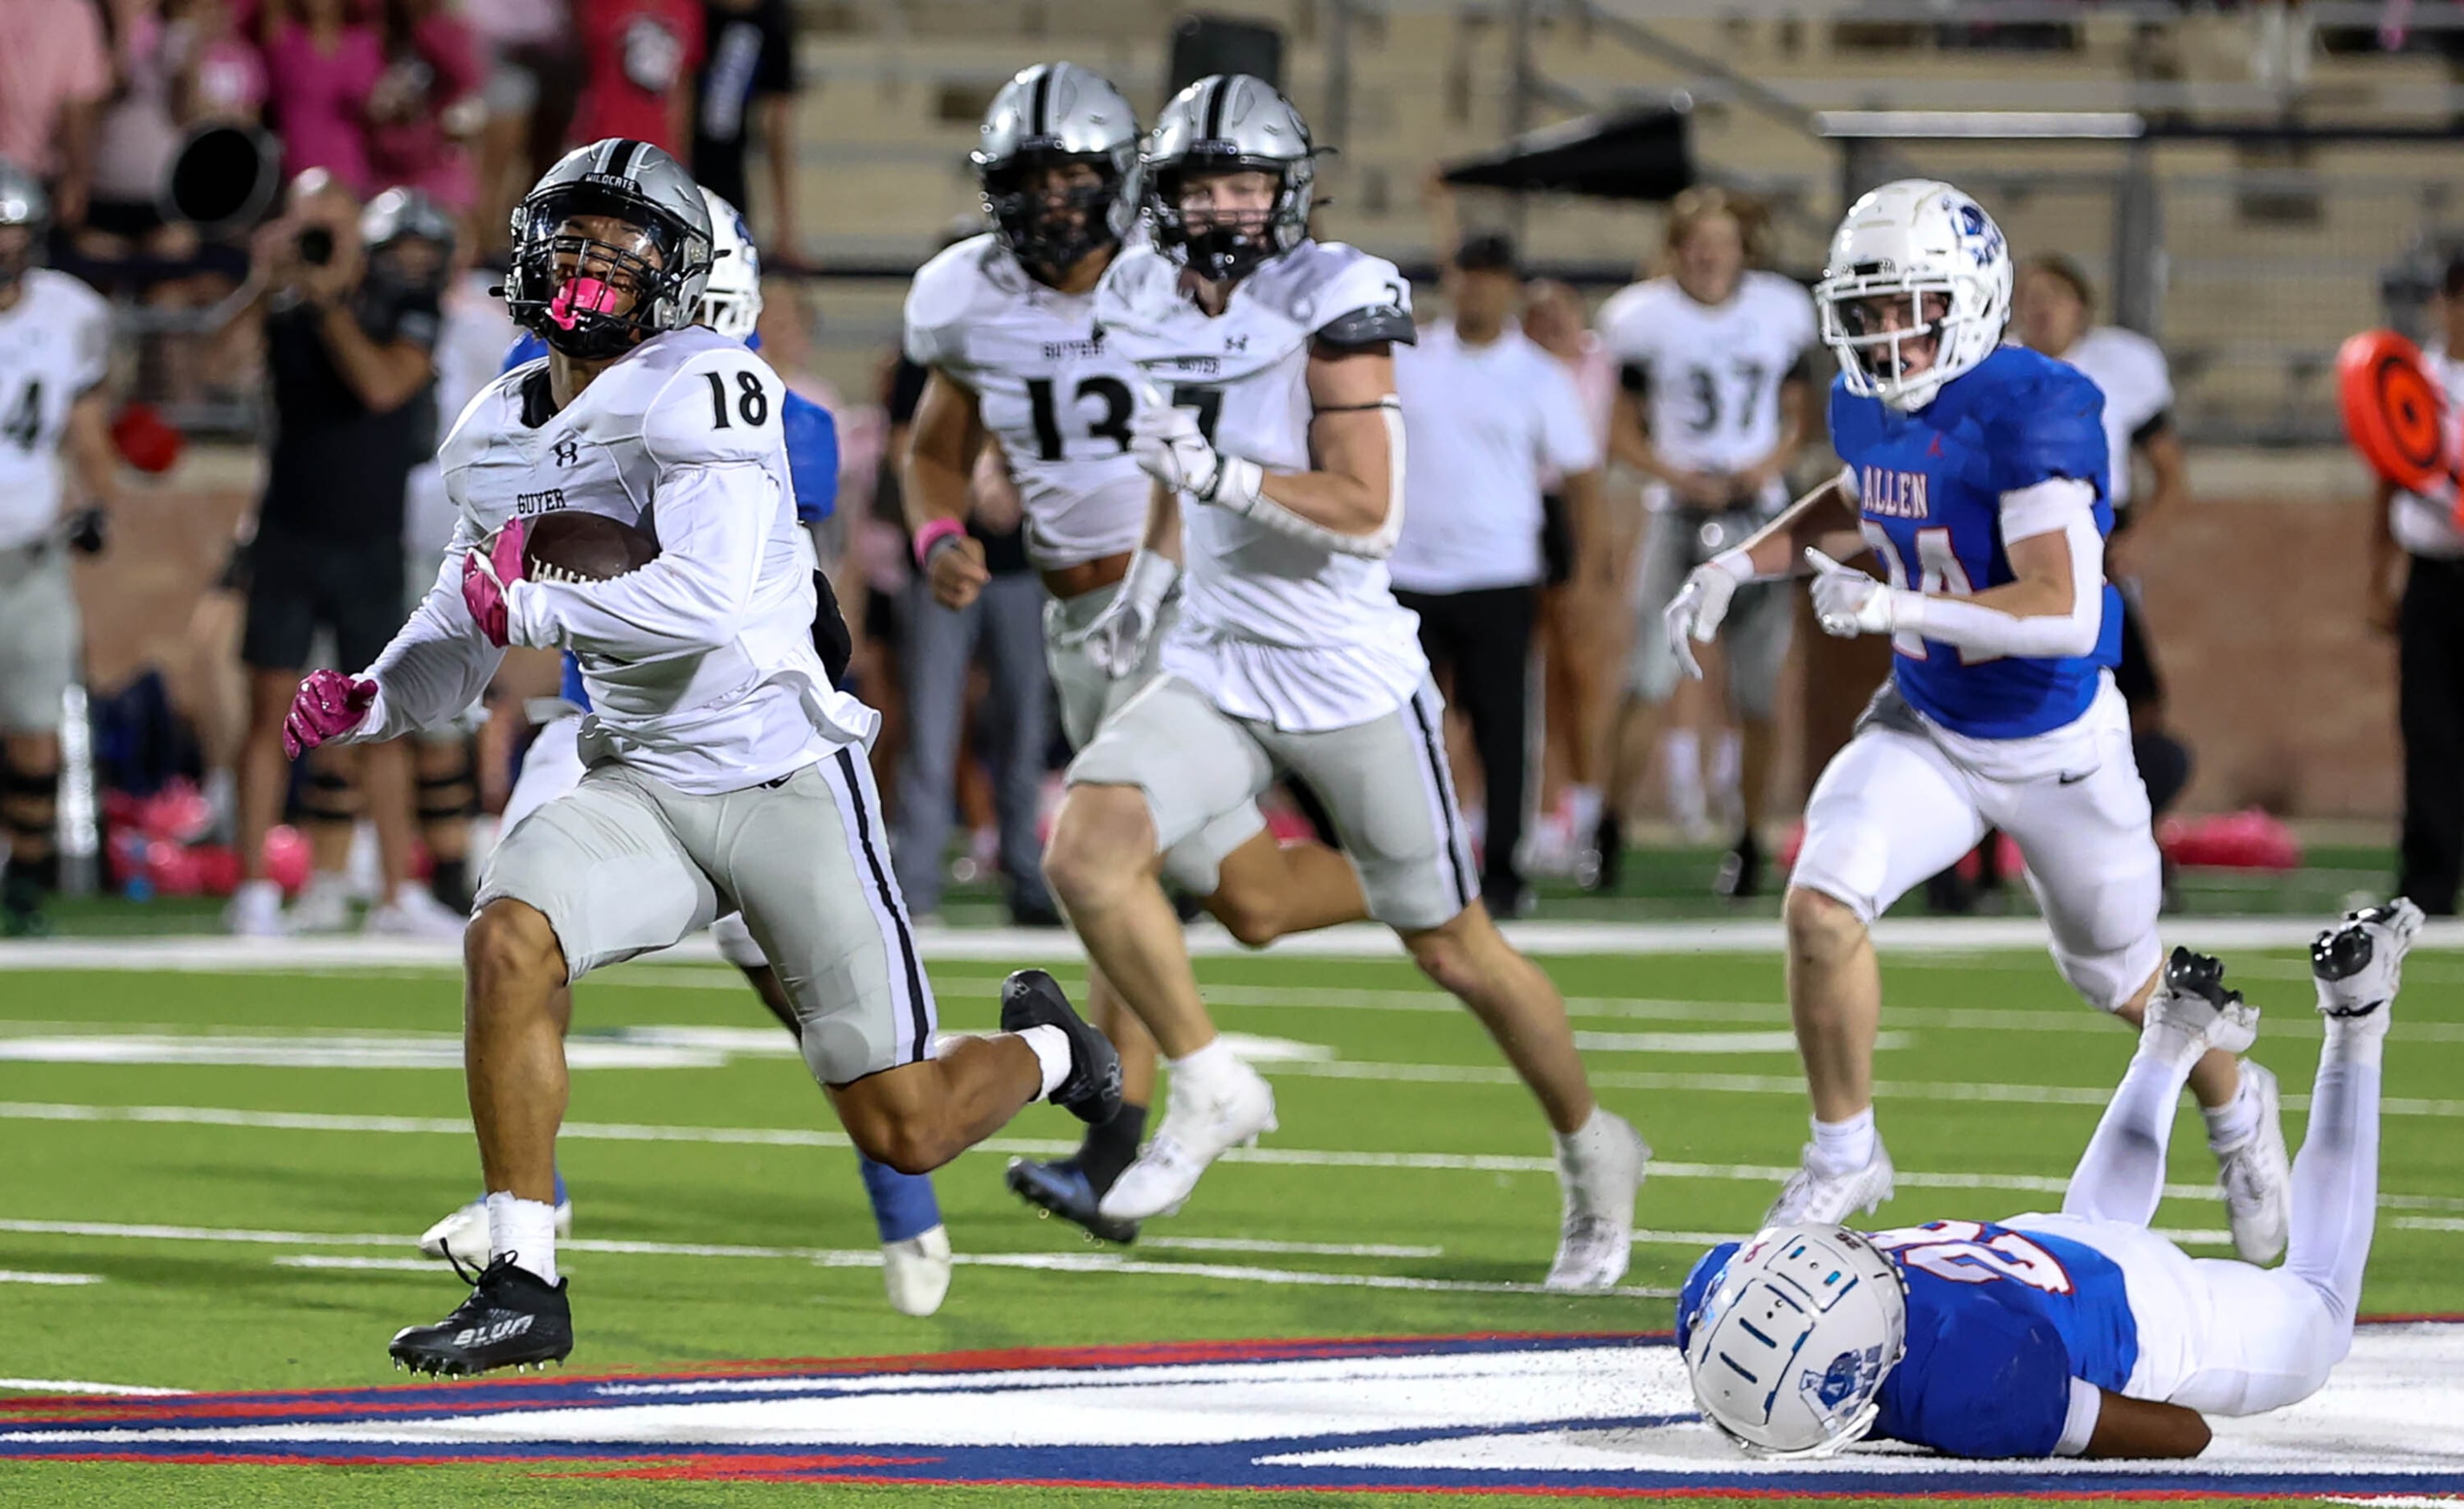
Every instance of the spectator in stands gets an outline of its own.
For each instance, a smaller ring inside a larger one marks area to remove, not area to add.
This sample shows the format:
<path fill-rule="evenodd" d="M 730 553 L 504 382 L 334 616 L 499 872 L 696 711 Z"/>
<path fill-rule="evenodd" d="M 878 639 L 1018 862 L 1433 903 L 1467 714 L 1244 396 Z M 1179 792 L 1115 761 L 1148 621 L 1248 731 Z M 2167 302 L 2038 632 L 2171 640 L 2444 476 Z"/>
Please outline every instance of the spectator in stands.
<path fill-rule="evenodd" d="M 486 0 L 466 9 L 465 15 L 485 49 L 488 73 L 483 95 L 486 119 L 478 166 L 477 218 L 488 246 L 501 250 L 512 207 L 562 151 L 580 80 L 580 61 L 566 0 Z"/>
<path fill-rule="evenodd" d="M 458 212 L 471 211 L 476 199 L 476 175 L 467 145 L 482 127 L 486 109 L 478 94 L 485 78 L 478 41 L 466 22 L 442 0 L 384 0 L 381 33 L 385 66 L 365 102 L 371 171 L 379 182 L 413 189 Z"/>
<path fill-rule="evenodd" d="M 50 197 L 53 226 L 59 233 L 73 233 L 86 222 L 91 184 L 91 158 L 97 118 L 114 84 L 113 64 L 94 0 L 0 0 L 0 157 L 23 166 L 44 184 Z"/>
<path fill-rule="evenodd" d="M 2121 589 L 2123 603 L 2121 658 L 2115 673 L 2118 687 L 2129 704 L 2135 753 L 2156 817 L 2162 817 L 2187 783 L 2190 772 L 2189 751 L 2167 730 L 2164 686 L 2150 650 L 2135 560 L 2154 520 L 2179 506 L 2187 498 L 2187 461 L 2172 417 L 2173 395 L 2167 360 L 2155 342 L 2121 326 L 2091 326 L 2093 289 L 2079 265 L 2060 254 L 2042 254 L 2024 263 L 2013 300 L 2014 324 L 2024 344 L 2084 371 L 2102 393 L 2109 459 L 2109 494 L 2116 519 L 2105 547 L 2105 573 Z M 2139 486 L 2137 475 L 2144 464 L 2148 485 Z"/>
<path fill-rule="evenodd" d="M 797 258 L 791 106 L 796 89 L 793 19 L 787 0 L 702 0 L 707 48 L 697 82 L 691 167 L 696 180 L 739 206 L 761 226 L 760 243 L 775 250 L 774 262 L 792 264 Z M 746 164 L 750 130 L 759 129 L 769 180 L 764 195 L 750 194 Z"/>
<path fill-rule="evenodd" d="M 385 47 L 379 30 L 357 19 L 346 0 L 268 0 L 260 30 L 270 81 L 270 101 L 284 144 L 286 174 L 323 169 L 355 197 L 367 198 L 376 188 L 369 157 L 365 102 L 385 72 Z"/>
<path fill-rule="evenodd" d="M 2454 916 L 2464 873 L 2464 530 L 2457 527 L 2454 497 L 2423 497 L 2382 482 L 2378 491 L 2384 526 L 2372 534 L 2370 557 L 2371 622 L 2398 641 L 2399 721 L 2404 748 L 2403 811 L 2398 864 L 2398 889 L 2432 916 Z M 2464 262 L 2460 255 L 2444 268 L 2426 359 L 2452 405 L 2464 395 Z"/>
<path fill-rule="evenodd" d="M 693 80 L 705 55 L 701 0 L 574 0 L 575 20 L 582 43 L 583 82 L 571 131 L 574 145 L 611 137 L 640 140 L 659 146 L 680 161 L 691 160 Z"/>
<path fill-rule="evenodd" d="M 157 195 L 183 136 L 177 102 L 185 89 L 183 74 L 194 66 L 184 31 L 168 24 L 162 0 L 128 0 L 102 10 L 117 57 L 119 85 L 99 117 L 94 152 L 92 196 L 83 232 L 74 239 L 80 257 L 113 262 L 137 255 L 164 260 L 182 260 L 195 250 L 196 236 L 188 227 L 166 223 L 157 208 Z"/>
<path fill-rule="evenodd" d="M 246 877 L 226 913 L 231 931 L 258 937 L 285 930 L 277 889 L 262 869 L 262 839 L 278 813 L 286 780 L 280 727 L 320 629 L 332 632 L 338 663 L 352 670 L 370 664 L 400 624 L 405 597 L 404 515 L 408 475 L 437 445 L 431 352 L 438 333 L 440 285 L 449 252 L 427 233 L 404 233 L 416 217 L 356 214 L 353 200 L 330 179 L 312 179 L 295 191 L 293 208 L 256 236 L 247 314 L 261 316 L 271 382 L 274 436 L 249 564 L 248 608 L 241 656 L 251 669 L 251 723 L 241 766 L 238 836 Z M 413 808 L 408 752 L 398 743 L 365 747 L 358 782 L 378 832 L 384 891 L 367 922 L 372 931 L 457 932 L 460 923 L 407 879 Z M 341 798 L 349 782 L 336 766 L 310 768 L 307 803 L 312 817 L 348 818 Z M 340 897 L 329 887 L 303 899 L 300 924 L 340 925 Z"/>
<path fill-rule="evenodd" d="M 1395 366 L 1409 456 L 1402 529 L 1389 566 L 1397 600 L 1419 616 L 1419 640 L 1436 675 L 1452 677 L 1447 700 L 1466 715 L 1480 758 L 1485 794 L 1484 899 L 1497 918 L 1522 916 L 1531 899 L 1517 864 L 1527 801 L 1528 672 L 1537 593 L 1546 574 L 1542 474 L 1557 473 L 1577 521 L 1597 519 L 1600 449 L 1573 382 L 1560 364 L 1526 337 L 1516 322 L 1523 292 L 1512 241 L 1489 232 L 1463 239 L 1453 257 L 1444 287 L 1451 319 L 1426 328 L 1417 345 L 1397 347 Z"/>
<path fill-rule="evenodd" d="M 260 119 L 269 88 L 262 53 L 241 23 L 231 0 L 184 0 L 173 26 L 182 38 L 178 51 L 182 60 L 177 114 L 184 127 L 210 121 L 253 124 Z"/>

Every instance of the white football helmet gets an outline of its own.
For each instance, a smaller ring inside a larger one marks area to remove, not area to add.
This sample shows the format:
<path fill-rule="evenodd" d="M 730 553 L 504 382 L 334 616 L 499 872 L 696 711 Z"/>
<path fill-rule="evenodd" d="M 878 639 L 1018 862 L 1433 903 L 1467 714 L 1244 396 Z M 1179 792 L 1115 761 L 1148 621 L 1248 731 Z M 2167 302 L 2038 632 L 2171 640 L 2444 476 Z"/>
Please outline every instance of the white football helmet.
<path fill-rule="evenodd" d="M 1910 179 L 1890 183 L 1864 195 L 1848 211 L 1831 243 L 1823 277 L 1815 290 L 1825 342 L 1836 352 L 1848 389 L 1910 413 L 1927 405 L 1942 386 L 1978 365 L 2001 343 L 2011 305 L 2013 275 L 2007 241 L 1996 224 L 1970 196 L 1945 182 Z M 1929 333 L 1936 338 L 1932 361 L 1922 372 L 1905 373 L 1902 343 Z M 1893 299 L 1908 300 L 1908 313 L 1897 329 L 1884 326 L 1881 311 Z"/>
<path fill-rule="evenodd" d="M 1875 1424 L 1882 1382 L 1903 1354 L 1906 1320 L 1903 1281 L 1897 1267 L 1862 1234 L 1836 1226 L 1768 1227 L 1747 1241 L 1726 1263 L 1693 1322 L 1684 1360 L 1697 1400 L 1708 1421 L 1744 1450 L 1758 1456 L 1805 1458 L 1830 1455 L 1863 1436 Z"/>
<path fill-rule="evenodd" d="M 762 307 L 759 259 L 741 211 L 707 187 L 700 189 L 713 229 L 713 264 L 697 308 L 695 322 L 732 339 L 742 340 L 754 334 Z"/>

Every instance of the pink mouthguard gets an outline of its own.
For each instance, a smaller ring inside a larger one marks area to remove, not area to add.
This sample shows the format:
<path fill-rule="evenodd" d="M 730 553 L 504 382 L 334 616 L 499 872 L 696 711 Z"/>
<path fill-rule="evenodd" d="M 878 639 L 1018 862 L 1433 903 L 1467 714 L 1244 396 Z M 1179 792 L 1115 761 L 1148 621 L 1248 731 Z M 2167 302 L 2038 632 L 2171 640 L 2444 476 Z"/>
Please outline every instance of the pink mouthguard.
<path fill-rule="evenodd" d="M 562 329 L 574 329 L 580 313 L 607 313 L 617 300 L 617 291 L 604 279 L 584 276 L 572 277 L 561 286 L 548 307 L 548 317 Z"/>

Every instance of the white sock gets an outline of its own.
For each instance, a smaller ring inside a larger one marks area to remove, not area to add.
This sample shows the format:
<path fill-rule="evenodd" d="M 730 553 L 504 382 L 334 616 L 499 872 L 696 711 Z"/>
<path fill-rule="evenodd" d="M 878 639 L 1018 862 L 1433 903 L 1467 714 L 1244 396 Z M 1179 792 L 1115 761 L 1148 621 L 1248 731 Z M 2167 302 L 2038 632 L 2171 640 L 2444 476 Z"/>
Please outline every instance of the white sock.
<path fill-rule="evenodd" d="M 1661 743 L 1666 795 L 1671 818 L 1689 827 L 1702 825 L 1707 814 L 1698 736 L 1693 730 L 1678 729 L 1664 734 Z"/>
<path fill-rule="evenodd" d="M 1017 1034 L 1036 1054 L 1042 1075 L 1042 1086 L 1038 1098 L 1048 1098 L 1068 1076 L 1073 1062 L 1073 1056 L 1067 1033 L 1060 1026 L 1042 1025 L 1026 1029 Z"/>
<path fill-rule="evenodd" d="M 2350 1062 L 2377 1068 L 2383 1064 L 2387 1009 L 2383 1007 L 2368 1017 L 2350 1019 L 2326 1018 L 2324 1054 Z"/>
<path fill-rule="evenodd" d="M 1553 1134 L 1561 1168 L 1586 1168 L 1594 1165 L 1615 1144 L 1615 1121 L 1595 1106 L 1584 1123 L 1573 1132 Z"/>
<path fill-rule="evenodd" d="M 2261 1108 L 2249 1076 L 2242 1075 L 2234 1098 L 2221 1108 L 2202 1108 L 2211 1149 L 2220 1149 L 2233 1147 L 2247 1141 L 2258 1132 Z"/>
<path fill-rule="evenodd" d="M 1217 1036 L 1199 1049 L 1183 1057 L 1166 1060 L 1173 1074 L 1175 1088 L 1186 1082 L 1194 1089 L 1220 1083 L 1235 1074 L 1239 1061 L 1221 1036 Z"/>
<path fill-rule="evenodd" d="M 513 1254 L 516 1264 L 552 1286 L 559 1280 L 555 1251 L 555 1212 L 553 1205 L 520 1198 L 509 1192 L 492 1192 L 486 1197 L 492 1258 Z"/>
<path fill-rule="evenodd" d="M 1814 1162 L 1819 1171 L 1836 1174 L 1861 1169 L 1873 1162 L 1877 1146 L 1874 1114 L 1871 1106 L 1839 1122 L 1811 1121 L 1814 1148 Z"/>
<path fill-rule="evenodd" d="M 1597 826 L 1603 808 L 1601 789 L 1597 786 L 1576 785 L 1568 788 L 1565 799 L 1573 836 L 1577 844 L 1587 844 Z"/>
<path fill-rule="evenodd" d="M 1741 740 L 1733 730 L 1723 733 L 1713 754 L 1708 774 L 1708 784 L 1712 791 L 1724 802 L 1733 804 L 1738 796 L 1741 784 Z"/>

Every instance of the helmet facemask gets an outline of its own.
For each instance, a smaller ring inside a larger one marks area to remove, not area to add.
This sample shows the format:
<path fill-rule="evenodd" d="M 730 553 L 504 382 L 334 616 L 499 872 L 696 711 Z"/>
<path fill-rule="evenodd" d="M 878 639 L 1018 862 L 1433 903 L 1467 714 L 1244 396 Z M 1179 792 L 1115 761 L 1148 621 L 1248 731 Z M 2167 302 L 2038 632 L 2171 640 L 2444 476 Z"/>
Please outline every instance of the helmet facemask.
<path fill-rule="evenodd" d="M 1951 279 L 1853 274 L 1847 277 L 1826 279 L 1817 289 L 1824 341 L 1838 354 L 1850 390 L 1907 409 L 1920 408 L 1948 375 L 1940 370 L 1953 327 L 1962 318 L 1952 312 L 1957 302 Z"/>
<path fill-rule="evenodd" d="M 649 337 L 691 323 L 683 294 L 692 272 L 707 270 L 711 251 L 696 233 L 636 198 L 590 185 L 562 185 L 531 196 L 516 211 L 516 257 L 507 284 L 508 308 L 517 322 L 539 334 L 555 350 L 578 360 L 607 360 L 621 355 Z"/>
<path fill-rule="evenodd" d="M 1200 148 L 1157 170 L 1147 202 L 1157 243 L 1211 282 L 1237 281 L 1305 238 L 1314 166 L 1308 159 L 1293 161 L 1241 156 Z M 1193 178 L 1245 171 L 1263 172 L 1276 182 L 1269 203 L 1258 211 L 1237 211 L 1217 208 L 1192 211 L 1183 203 Z"/>
<path fill-rule="evenodd" d="M 1005 162 L 980 169 L 982 199 L 1000 240 L 1028 270 L 1046 282 L 1057 283 L 1085 257 L 1097 251 L 1116 248 L 1122 240 L 1132 203 L 1120 166 L 1109 153 L 1066 153 L 1051 145 L 1030 145 Z"/>
<path fill-rule="evenodd" d="M 0 293 L 4 293 L 17 285 L 31 269 L 39 264 L 45 228 L 40 222 L 0 220 Z"/>

